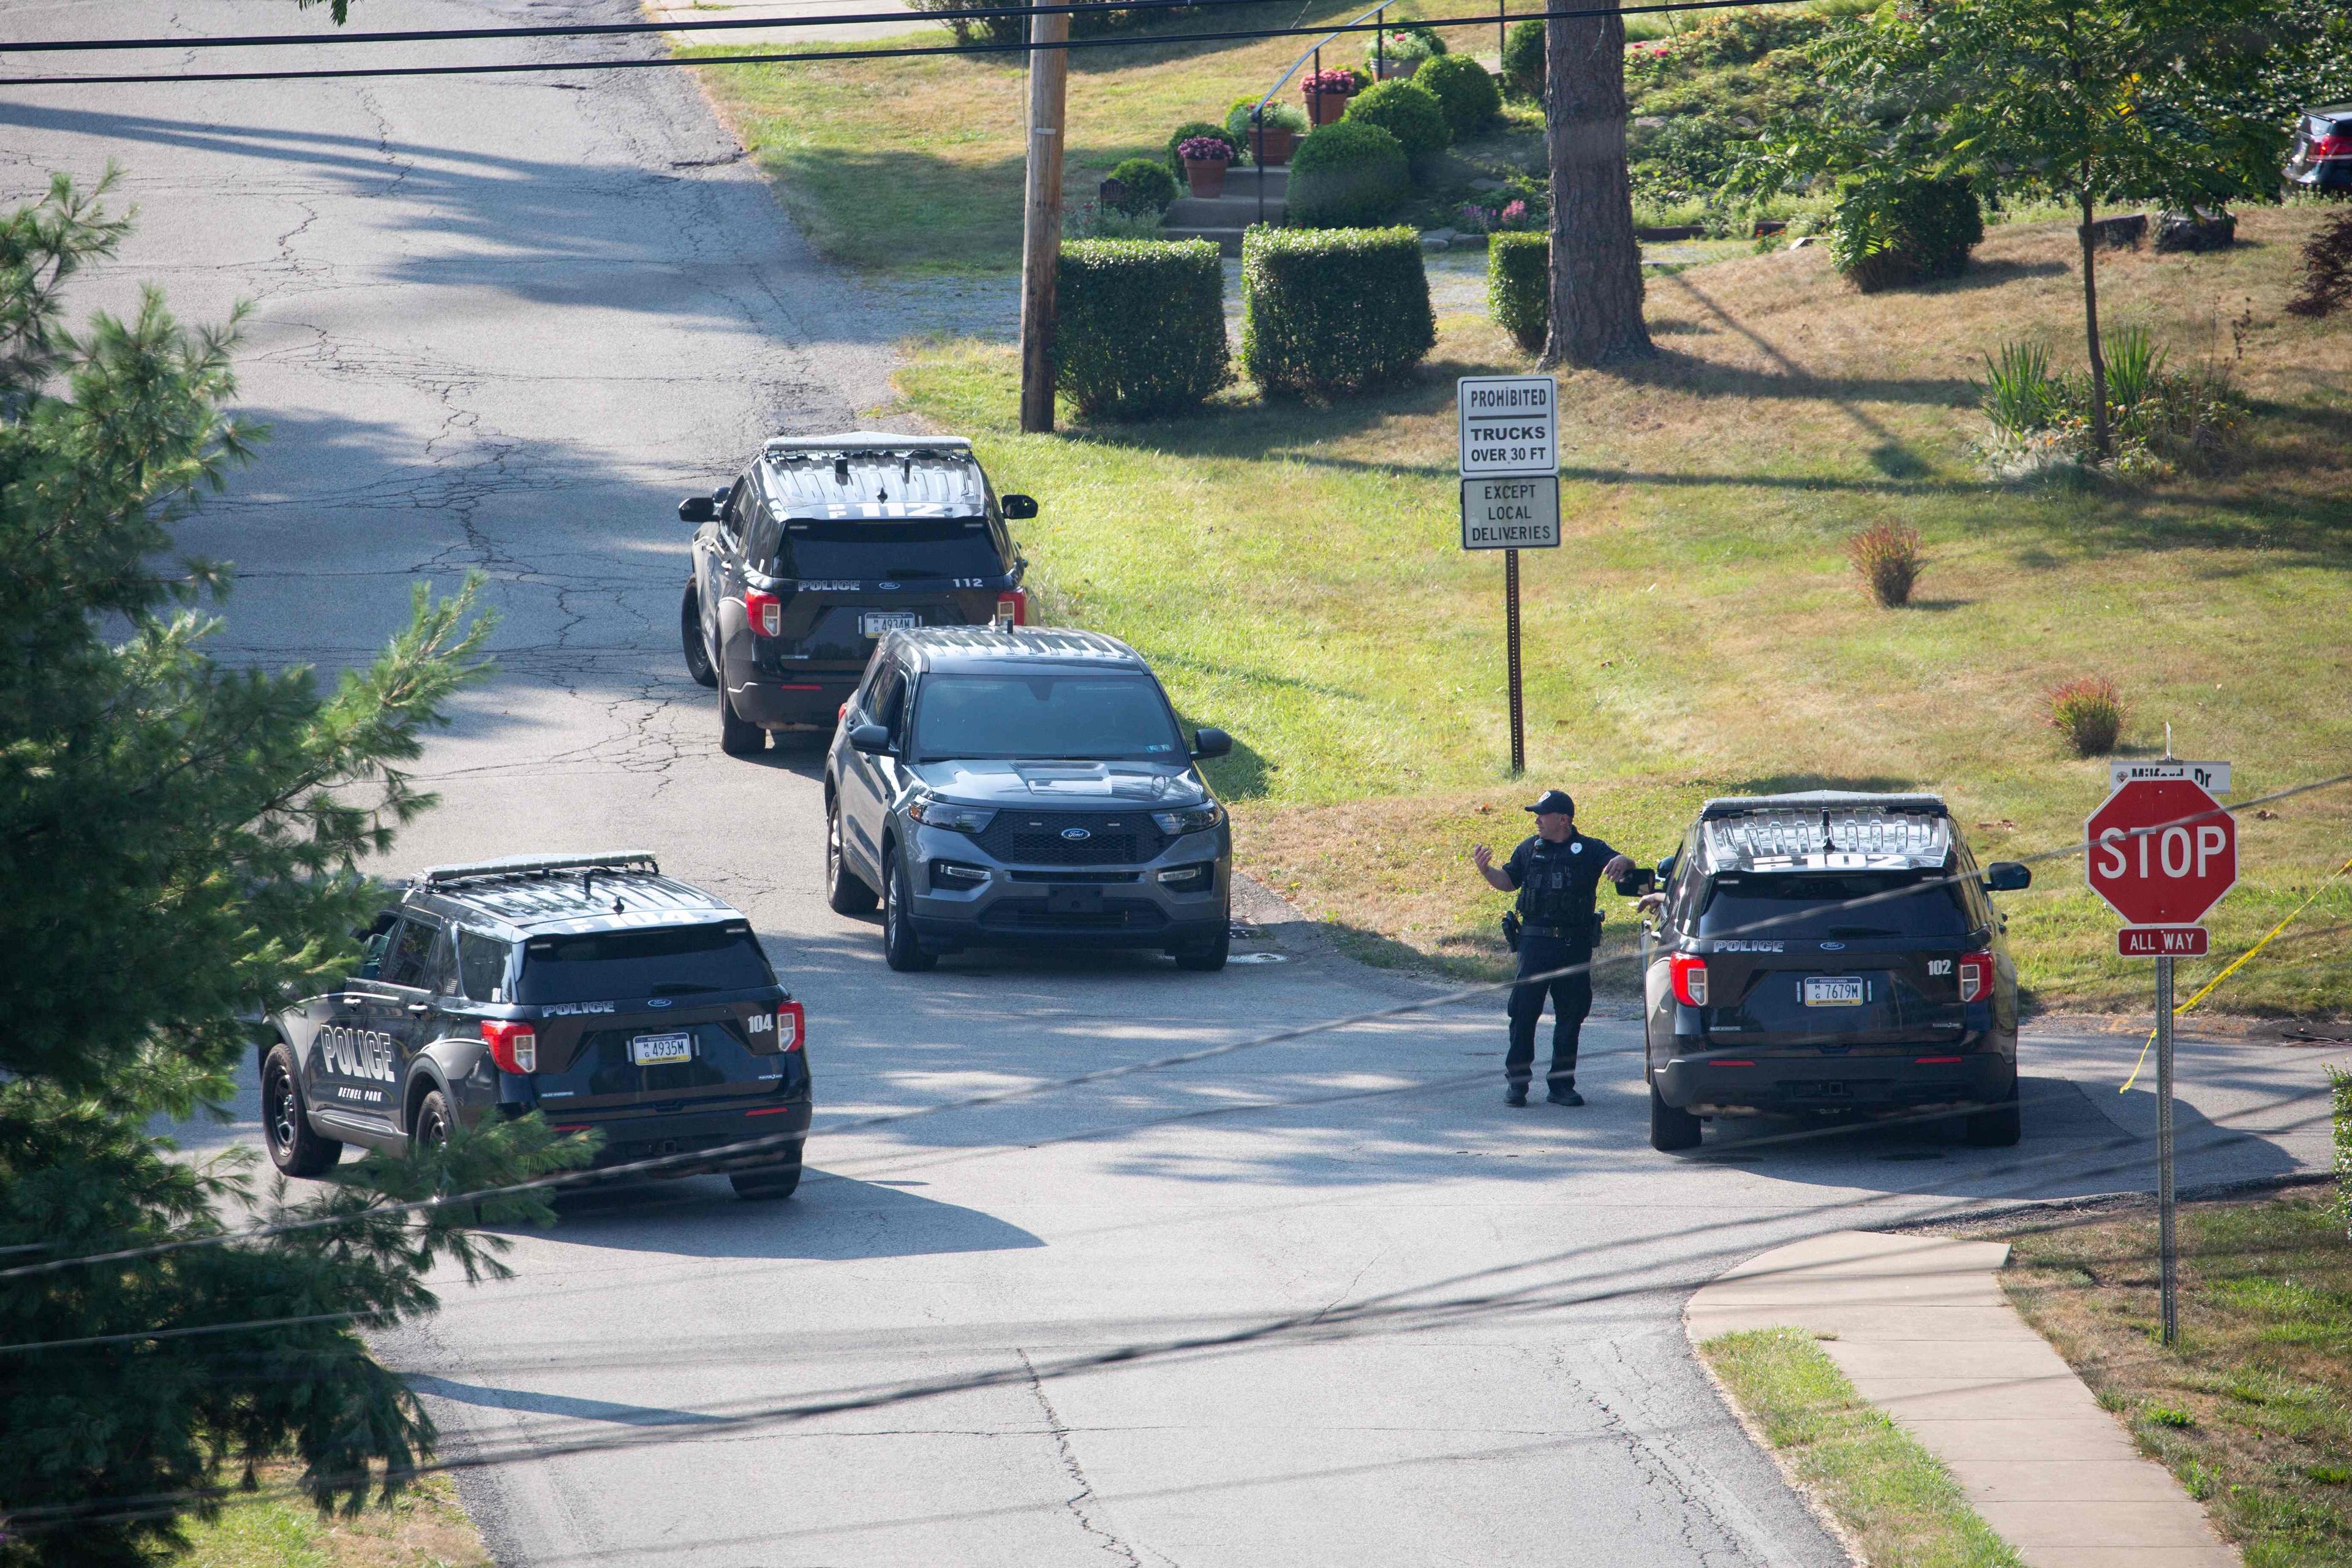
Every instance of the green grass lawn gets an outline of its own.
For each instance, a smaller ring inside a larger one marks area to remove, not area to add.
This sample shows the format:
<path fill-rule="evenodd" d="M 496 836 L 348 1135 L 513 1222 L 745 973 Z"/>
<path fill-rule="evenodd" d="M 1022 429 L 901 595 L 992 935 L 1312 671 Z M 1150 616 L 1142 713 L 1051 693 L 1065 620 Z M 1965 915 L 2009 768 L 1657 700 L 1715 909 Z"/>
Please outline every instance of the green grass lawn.
<path fill-rule="evenodd" d="M 2119 253 L 2103 267 L 2107 320 L 2148 325 L 2179 360 L 2218 356 L 2253 402 L 2244 456 L 2221 474 L 2087 490 L 2019 490 L 1980 481 L 1967 451 L 1982 427 L 1969 378 L 2004 338 L 2047 342 L 2061 364 L 2079 362 L 2072 234 L 2055 224 L 1997 227 L 1958 283 L 1863 298 L 1841 285 L 1819 248 L 1715 263 L 1650 280 L 1654 362 L 1564 382 L 1563 548 L 1524 559 L 1529 781 L 1507 780 L 1500 560 L 1458 550 L 1452 379 L 1526 361 L 1479 313 L 1443 318 L 1437 353 L 1408 385 L 1331 406 L 1265 401 L 1236 386 L 1194 418 L 1024 437 L 1013 429 L 1015 363 L 1008 348 L 959 342 L 921 345 L 899 383 L 914 412 L 973 437 L 998 485 L 1040 495 L 1045 513 L 1020 531 L 1047 616 L 1123 636 L 1149 653 L 1190 717 L 1231 729 L 1241 744 L 1217 782 L 1235 805 L 1245 864 L 1382 952 L 1492 966 L 1498 900 L 1466 870 L 1471 842 L 1510 843 L 1527 829 L 1514 806 L 1541 784 L 1574 790 L 1588 829 L 1645 858 L 1666 852 L 1706 795 L 1811 785 L 1943 792 L 1986 858 L 2069 845 L 2105 792 L 2105 762 L 2071 757 L 2043 721 L 2042 693 L 2073 675 L 2111 674 L 2132 703 L 2125 750 L 2151 755 L 2171 722 L 2181 754 L 2234 760 L 2241 797 L 2352 767 L 2352 325 L 2305 322 L 2281 310 L 2312 210 L 2246 213 L 2243 246 L 2218 257 Z M 2145 1006 L 2146 969 L 2112 957 L 2112 920 L 2082 887 L 2079 863 L 2043 867 L 2034 891 L 2005 900 L 2027 986 L 2044 1004 Z M 2243 826 L 2244 880 L 2215 917 L 2217 967 L 2352 854 L 2352 789 L 2288 800 Z M 2237 1011 L 2342 1011 L 2352 993 L 2352 957 L 2331 941 L 2284 944 L 2236 976 L 2211 1005 Z M 1884 520 L 1917 527 L 1931 556 L 1913 606 L 1890 612 L 1866 599 L 1842 552 L 1851 532 Z M 2313 930 L 2352 921 L 2351 879 L 2305 917 Z"/>
<path fill-rule="evenodd" d="M 488 1568 L 490 1559 L 446 1476 L 426 1477 L 388 1507 L 372 1507 L 356 1518 L 322 1517 L 305 1498 L 279 1493 L 298 1474 L 291 1465 L 273 1467 L 261 1474 L 262 1491 L 234 1496 L 214 1520 L 190 1525 L 188 1551 L 162 1560 L 170 1568 Z"/>

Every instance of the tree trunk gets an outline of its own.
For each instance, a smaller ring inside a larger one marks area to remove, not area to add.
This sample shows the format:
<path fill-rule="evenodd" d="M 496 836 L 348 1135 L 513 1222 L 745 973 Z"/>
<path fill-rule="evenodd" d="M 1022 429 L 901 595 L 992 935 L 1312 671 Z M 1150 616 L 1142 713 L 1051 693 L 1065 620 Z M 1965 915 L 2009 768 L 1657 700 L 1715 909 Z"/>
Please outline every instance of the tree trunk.
<path fill-rule="evenodd" d="M 2093 226 L 2095 207 L 2093 196 L 2086 192 L 2079 195 L 2081 223 L 2078 230 L 2082 258 L 2084 299 L 2088 353 L 2093 435 L 2095 456 L 2104 461 L 2112 455 L 2103 352 L 2098 317 L 2095 276 L 2096 242 Z"/>
<path fill-rule="evenodd" d="M 1547 18 L 1545 107 L 1551 186 L 1549 333 L 1539 363 L 1545 367 L 1596 365 L 1654 353 L 1643 314 L 1643 279 L 1631 212 L 1626 154 L 1622 20 L 1613 10 L 1600 16 Z"/>

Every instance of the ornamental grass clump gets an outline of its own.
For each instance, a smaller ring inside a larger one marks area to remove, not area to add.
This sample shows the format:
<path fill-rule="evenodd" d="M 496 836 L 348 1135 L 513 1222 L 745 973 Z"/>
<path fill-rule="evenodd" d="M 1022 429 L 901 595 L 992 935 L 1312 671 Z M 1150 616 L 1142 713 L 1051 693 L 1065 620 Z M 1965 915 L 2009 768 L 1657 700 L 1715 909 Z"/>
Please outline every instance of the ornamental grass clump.
<path fill-rule="evenodd" d="M 1916 528 L 1883 521 L 1852 535 L 1847 542 L 1847 553 L 1871 597 L 1881 606 L 1892 608 L 1906 605 L 1924 563 L 1919 534 Z"/>
<path fill-rule="evenodd" d="M 2052 372 L 2048 352 L 2040 346 L 2011 342 L 1986 359 L 1986 379 L 1978 384 L 1980 406 L 1993 428 L 1978 447 L 1983 465 L 1997 479 L 2025 479 L 2063 475 L 2084 476 L 2103 466 L 2118 474 L 2163 479 L 2181 468 L 2204 468 L 2227 451 L 2247 411 L 2224 366 L 2210 363 L 2179 372 L 2170 368 L 2168 353 L 2143 326 L 2127 326 L 2102 334 L 2102 356 L 2114 454 L 2108 465 L 2099 464 L 2093 431 L 2090 379 L 2084 373 Z"/>
<path fill-rule="evenodd" d="M 2116 683 L 2105 676 L 2085 676 L 2061 683 L 2047 694 L 2048 724 L 2063 735 L 2077 755 L 2085 758 L 2111 753 L 2117 742 L 2128 712 Z"/>

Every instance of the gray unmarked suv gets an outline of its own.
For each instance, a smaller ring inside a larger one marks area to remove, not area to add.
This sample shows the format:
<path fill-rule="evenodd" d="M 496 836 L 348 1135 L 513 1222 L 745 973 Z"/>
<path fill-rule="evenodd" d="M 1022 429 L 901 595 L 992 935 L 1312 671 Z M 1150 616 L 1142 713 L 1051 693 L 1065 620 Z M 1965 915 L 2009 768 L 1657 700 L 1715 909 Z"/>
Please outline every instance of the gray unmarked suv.
<path fill-rule="evenodd" d="M 1231 752 L 1225 732 L 1203 726 L 1188 744 L 1167 697 L 1140 655 L 1111 637 L 1073 630 L 926 628 L 886 636 L 842 713 L 825 765 L 827 901 L 837 913 L 863 913 L 882 901 L 887 960 L 894 970 L 928 970 L 943 952 L 1029 942 L 1164 950 L 1186 969 L 1216 971 L 1229 952 L 1231 849 L 1226 816 L 1193 763 Z"/>

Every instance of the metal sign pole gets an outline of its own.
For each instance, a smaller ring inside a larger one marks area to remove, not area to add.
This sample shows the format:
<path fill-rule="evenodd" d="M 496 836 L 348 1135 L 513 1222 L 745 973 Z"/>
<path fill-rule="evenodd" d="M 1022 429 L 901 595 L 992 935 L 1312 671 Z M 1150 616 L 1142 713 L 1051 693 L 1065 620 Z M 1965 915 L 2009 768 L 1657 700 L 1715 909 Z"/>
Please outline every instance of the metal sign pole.
<path fill-rule="evenodd" d="M 1520 623 L 1519 553 L 1517 548 L 1506 550 L 1507 684 L 1510 737 L 1510 772 L 1515 778 L 1524 773 L 1524 741 Z"/>
<path fill-rule="evenodd" d="M 2167 955 L 2156 958 L 2156 987 L 2158 1119 L 2158 1194 L 2161 1339 L 2167 1348 L 2177 1345 L 2177 1278 L 2174 1096 L 2173 960 Z"/>

